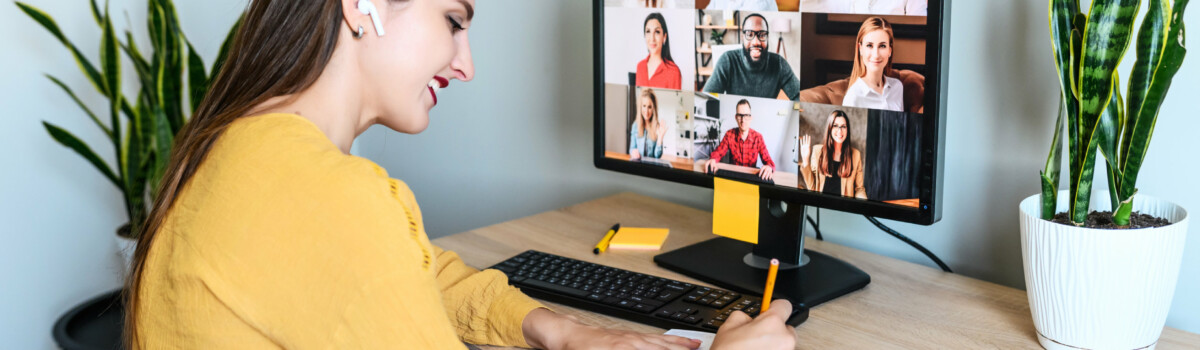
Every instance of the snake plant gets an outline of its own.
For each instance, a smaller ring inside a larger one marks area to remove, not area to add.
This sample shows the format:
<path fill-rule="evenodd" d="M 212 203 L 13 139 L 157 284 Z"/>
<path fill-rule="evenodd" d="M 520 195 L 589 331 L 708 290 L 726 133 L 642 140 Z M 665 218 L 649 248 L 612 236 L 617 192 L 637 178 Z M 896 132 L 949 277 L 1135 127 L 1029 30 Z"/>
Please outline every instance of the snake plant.
<path fill-rule="evenodd" d="M 174 137 L 204 96 L 211 80 L 221 68 L 233 34 L 240 22 L 230 31 L 211 70 L 207 72 L 203 61 L 181 31 L 177 14 L 171 0 L 148 0 L 148 27 L 152 50 L 145 56 L 136 44 L 131 31 L 125 30 L 123 40 L 117 34 L 106 3 L 103 12 L 95 0 L 91 0 L 91 13 L 101 32 L 99 66 L 94 65 L 63 33 L 52 17 L 41 10 L 25 3 L 17 2 L 17 6 L 67 48 L 92 86 L 109 101 L 109 107 L 98 114 L 81 101 L 73 90 L 56 77 L 46 74 L 47 78 L 62 90 L 105 135 L 115 153 L 116 166 L 112 167 L 97 154 L 96 150 L 65 129 L 44 121 L 43 126 L 54 140 L 85 158 L 122 192 L 126 211 L 130 221 L 117 232 L 133 238 L 138 236 L 167 163 Z M 122 87 L 122 51 L 131 61 L 140 82 L 135 99 L 127 98 Z M 185 113 L 184 98 L 189 99 L 190 109 Z"/>
<path fill-rule="evenodd" d="M 1133 197 L 1137 194 L 1136 182 L 1148 148 L 1162 103 L 1185 55 L 1183 14 L 1188 0 L 1093 0 L 1088 14 L 1081 13 L 1078 0 L 1050 0 L 1049 25 L 1054 56 L 1060 84 L 1060 110 L 1047 163 L 1042 173 L 1042 218 L 1049 220 L 1055 215 L 1062 153 L 1063 124 L 1065 119 L 1068 164 L 1069 198 L 1068 216 L 1076 226 L 1083 225 L 1089 212 L 1091 191 L 1097 152 L 1104 156 L 1114 223 L 1120 226 L 1129 226 Z M 1135 36 L 1135 63 L 1124 86 L 1116 69 Z M 1145 1 L 1149 6 L 1139 28 L 1134 32 L 1135 17 Z"/>

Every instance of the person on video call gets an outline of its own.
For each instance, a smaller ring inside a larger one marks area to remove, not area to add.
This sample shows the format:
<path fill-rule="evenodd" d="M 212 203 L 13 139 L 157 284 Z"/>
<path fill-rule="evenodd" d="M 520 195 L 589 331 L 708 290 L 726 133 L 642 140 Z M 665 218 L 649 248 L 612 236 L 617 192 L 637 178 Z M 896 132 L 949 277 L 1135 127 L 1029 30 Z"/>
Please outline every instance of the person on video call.
<path fill-rule="evenodd" d="M 354 139 L 375 124 L 407 134 L 419 134 L 431 125 L 430 110 L 441 104 L 477 104 L 471 100 L 438 99 L 453 80 L 471 81 L 475 74 L 469 38 L 473 15 L 487 16 L 487 5 L 475 11 L 475 0 L 328 0 L 324 1 L 256 0 L 248 2 L 223 65 L 196 111 L 177 134 L 159 193 L 139 238 L 125 295 L 124 349 L 466 349 L 465 343 L 557 350 L 584 349 L 696 349 L 701 341 L 673 336 L 602 327 L 553 311 L 509 284 L 506 274 L 494 269 L 479 270 L 430 242 L 417 200 L 411 188 L 368 159 L 349 155 Z M 797 331 L 785 323 L 793 305 L 782 301 L 753 318 L 735 310 L 718 330 L 711 349 L 793 350 Z M 478 22 L 482 31 L 500 31 L 503 14 L 496 13 L 497 20 Z M 434 174 L 438 169 L 403 161 L 396 167 Z M 534 10 L 535 5 L 514 1 L 505 3 Z M 459 118 L 478 118 L 479 113 L 463 113 Z M 512 153 L 524 151 L 512 143 Z"/>
<path fill-rule="evenodd" d="M 806 12 L 849 13 L 887 15 L 927 16 L 928 0 L 803 0 L 801 6 Z"/>
<path fill-rule="evenodd" d="M 663 14 L 655 12 L 648 15 L 644 22 L 643 29 L 644 39 L 649 53 L 647 57 L 638 63 L 636 70 L 636 86 L 679 90 L 681 86 L 681 74 L 679 68 L 671 57 L 669 35 Z"/>
<path fill-rule="evenodd" d="M 729 10 L 752 11 L 759 11 L 763 12 L 770 11 L 774 12 L 779 10 L 775 0 L 712 0 L 705 9 L 710 10 Z"/>
<path fill-rule="evenodd" d="M 756 175 L 765 180 L 772 180 L 775 165 L 765 145 L 762 135 L 758 132 L 750 128 L 752 118 L 750 102 L 742 98 L 735 107 L 735 119 L 738 127 L 726 132 L 716 149 L 710 153 L 710 158 L 706 163 L 706 169 L 710 172 L 718 171 L 718 164 L 726 155 L 730 155 L 730 164 L 749 167 L 757 167 L 757 163 L 761 159 L 763 166 Z"/>
<path fill-rule="evenodd" d="M 631 128 L 629 152 L 631 159 L 636 160 L 643 157 L 654 158 L 661 158 L 663 151 L 663 139 L 667 130 L 659 118 L 658 114 L 657 97 L 650 88 L 643 88 L 639 98 L 638 115 Z"/>
<path fill-rule="evenodd" d="M 811 136 L 807 135 L 802 137 L 799 151 L 801 159 L 798 168 L 807 189 L 828 194 L 867 199 L 864 184 L 862 152 L 852 146 L 849 139 L 851 132 L 849 119 L 844 111 L 836 110 L 828 118 L 823 145 L 811 145 Z"/>
<path fill-rule="evenodd" d="M 769 24 L 761 14 L 753 13 L 744 18 L 741 28 L 743 50 L 732 50 L 724 53 L 717 62 L 712 75 L 704 86 L 703 91 L 711 93 L 724 93 L 763 98 L 798 99 L 801 85 L 789 64 L 778 54 L 769 52 L 768 38 Z"/>
<path fill-rule="evenodd" d="M 892 28 L 886 20 L 878 17 L 871 17 L 864 21 L 857 36 L 854 57 L 853 69 L 849 78 L 849 85 L 841 105 L 847 106 L 896 111 L 904 111 L 904 87 L 901 81 L 892 77 L 897 75 L 892 66 L 894 37 Z"/>

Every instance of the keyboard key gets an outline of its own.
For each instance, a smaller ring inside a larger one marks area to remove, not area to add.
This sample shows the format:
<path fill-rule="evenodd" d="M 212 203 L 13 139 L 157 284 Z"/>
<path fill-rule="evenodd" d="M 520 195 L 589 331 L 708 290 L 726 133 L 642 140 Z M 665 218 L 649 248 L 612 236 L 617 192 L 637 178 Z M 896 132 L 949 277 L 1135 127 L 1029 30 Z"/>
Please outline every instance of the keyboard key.
<path fill-rule="evenodd" d="M 523 284 L 536 288 L 558 293 L 569 295 L 577 298 L 581 298 L 587 295 L 588 293 L 578 289 L 556 285 L 554 284 L 536 280 L 526 280 Z"/>
<path fill-rule="evenodd" d="M 688 307 L 680 311 L 682 312 L 690 315 L 694 315 L 699 311 L 697 308 L 693 307 Z"/>
<path fill-rule="evenodd" d="M 692 317 L 682 312 L 677 312 L 671 316 L 671 318 L 678 321 L 682 321 L 688 317 Z"/>
<path fill-rule="evenodd" d="M 701 318 L 694 316 L 687 316 L 683 321 L 690 324 L 695 324 L 700 322 Z"/>
<path fill-rule="evenodd" d="M 639 302 L 633 309 L 640 312 L 647 313 L 651 312 L 656 309 L 656 308 L 650 305 L 644 304 L 640 304 Z"/>
<path fill-rule="evenodd" d="M 610 296 L 605 298 L 602 302 L 606 304 L 612 305 L 616 305 L 618 303 L 622 301 L 622 299 L 615 297 Z"/>
<path fill-rule="evenodd" d="M 664 309 L 659 311 L 654 315 L 661 318 L 672 318 L 672 316 L 675 312 L 671 310 Z"/>
<path fill-rule="evenodd" d="M 703 324 L 702 327 L 714 330 L 717 330 L 724 323 L 723 320 L 719 320 L 713 319 L 715 320 L 710 320 L 710 321 Z"/>

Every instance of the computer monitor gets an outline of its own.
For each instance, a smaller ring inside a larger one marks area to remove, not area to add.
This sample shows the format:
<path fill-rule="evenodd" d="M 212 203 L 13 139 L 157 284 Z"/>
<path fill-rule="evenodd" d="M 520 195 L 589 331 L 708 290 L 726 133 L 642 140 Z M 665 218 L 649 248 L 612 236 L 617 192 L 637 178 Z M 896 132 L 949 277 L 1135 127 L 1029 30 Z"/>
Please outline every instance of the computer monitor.
<path fill-rule="evenodd" d="M 774 257 L 784 262 L 774 292 L 798 304 L 811 307 L 868 285 L 871 277 L 848 263 L 804 248 L 804 207 L 811 206 L 925 225 L 940 220 L 941 202 L 949 0 L 780 0 L 750 1 L 706 0 L 594 0 L 595 110 L 594 163 L 602 169 L 711 188 L 717 176 L 760 186 L 758 244 L 751 244 L 719 237 L 657 256 L 656 263 L 701 280 L 748 293 L 762 293 L 765 262 Z"/>

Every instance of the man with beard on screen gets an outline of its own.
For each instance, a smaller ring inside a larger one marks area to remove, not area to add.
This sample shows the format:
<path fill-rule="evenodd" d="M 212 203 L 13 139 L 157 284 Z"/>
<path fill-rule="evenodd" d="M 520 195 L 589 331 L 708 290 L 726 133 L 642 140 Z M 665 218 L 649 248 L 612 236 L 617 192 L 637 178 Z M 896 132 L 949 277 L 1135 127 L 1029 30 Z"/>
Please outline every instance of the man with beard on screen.
<path fill-rule="evenodd" d="M 798 100 L 801 85 L 789 64 L 778 54 L 769 52 L 768 47 L 769 26 L 765 18 L 756 12 L 747 16 L 743 21 L 740 32 L 742 36 L 743 50 L 732 50 L 723 54 L 716 64 L 712 75 L 702 90 L 709 93 L 722 93 L 753 97 Z"/>

